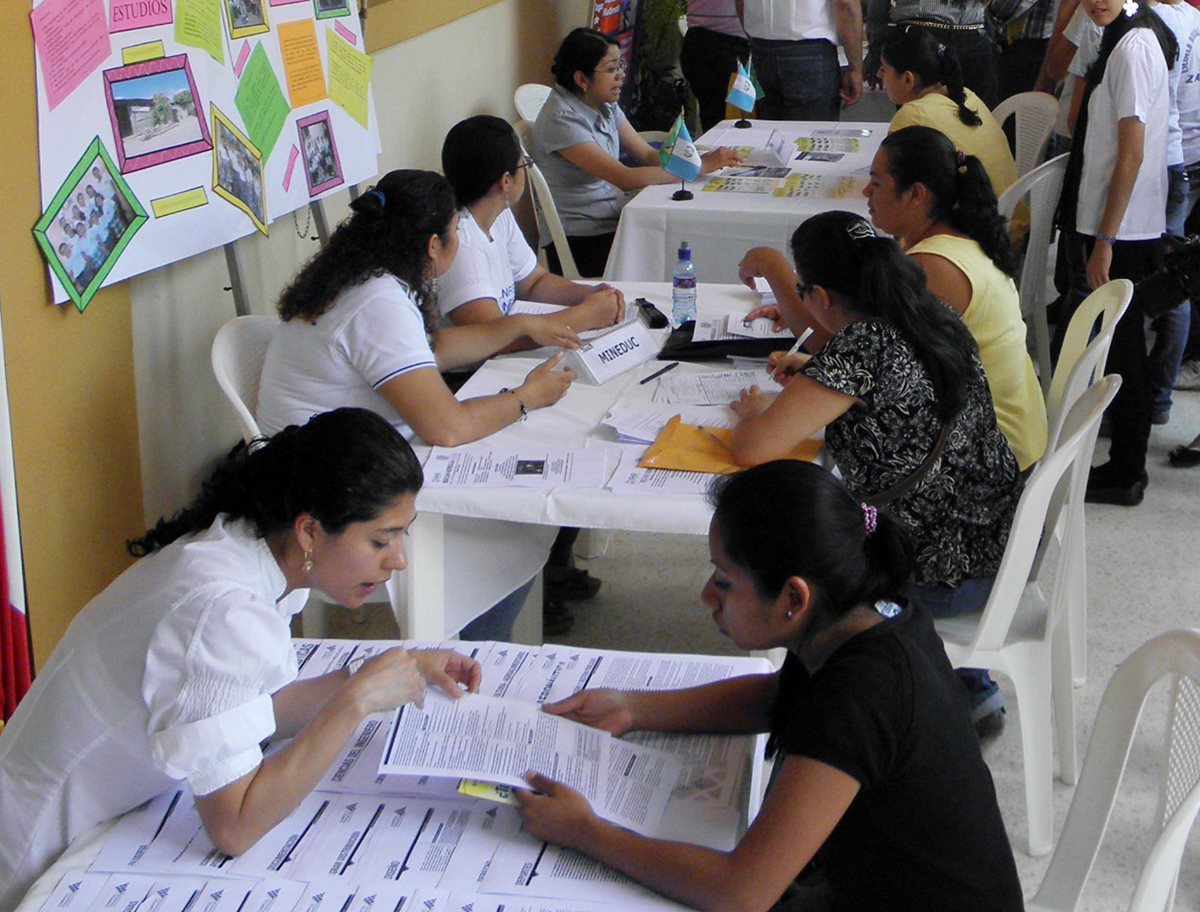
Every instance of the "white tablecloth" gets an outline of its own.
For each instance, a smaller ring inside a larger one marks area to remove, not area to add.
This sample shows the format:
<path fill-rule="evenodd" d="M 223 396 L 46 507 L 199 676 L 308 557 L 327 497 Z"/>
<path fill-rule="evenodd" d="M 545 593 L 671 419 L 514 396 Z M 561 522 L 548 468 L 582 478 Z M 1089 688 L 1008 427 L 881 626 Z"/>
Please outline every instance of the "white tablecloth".
<path fill-rule="evenodd" d="M 672 201 L 671 196 L 679 185 L 661 185 L 644 188 L 623 210 L 605 274 L 612 281 L 670 281 L 680 241 L 689 240 L 700 282 L 737 283 L 737 265 L 748 248 L 767 245 L 784 252 L 790 262 L 789 241 L 796 227 L 812 214 L 837 208 L 867 214 L 863 192 L 870 162 L 887 132 L 887 123 L 754 121 L 752 130 L 740 131 L 732 128 L 732 121 L 725 121 L 696 140 L 699 145 L 745 145 L 775 129 L 787 139 L 793 173 L 854 177 L 853 189 L 843 198 L 805 197 L 778 198 L 768 193 L 703 192 L 704 178 L 689 185 L 695 196 L 691 201 Z M 871 131 L 869 136 L 859 137 L 860 151 L 846 154 L 839 162 L 797 161 L 793 139 L 824 129 L 861 129 Z"/>
<path fill-rule="evenodd" d="M 616 494 L 604 488 L 565 488 L 561 489 L 426 487 L 417 496 L 418 522 L 413 526 L 409 570 L 404 575 L 408 591 L 408 632 L 412 638 L 438 639 L 446 634 L 443 566 L 456 557 L 445 552 L 439 518 L 445 516 L 497 519 L 555 526 L 706 535 L 711 512 L 706 498 L 693 495 L 661 494 L 632 496 Z M 527 421 L 515 423 L 474 445 L 504 449 L 527 443 L 610 449 L 615 455 L 629 446 L 617 442 L 614 430 L 599 424 L 615 402 L 650 402 L 656 382 L 640 385 L 637 381 L 663 367 L 662 361 L 651 361 L 598 387 L 577 381 L 557 405 L 532 412 Z M 503 387 L 515 387 L 547 353 L 538 352 L 495 358 L 483 365 L 459 392 L 460 398 L 496 393 Z M 702 308 L 742 314 L 758 306 L 758 295 L 743 286 L 700 285 L 698 299 Z M 628 301 L 641 295 L 668 314 L 670 309 L 670 286 L 663 283 L 620 283 Z M 712 370 L 714 366 L 682 363 L 675 372 Z M 633 447 L 639 454 L 645 446 Z"/>

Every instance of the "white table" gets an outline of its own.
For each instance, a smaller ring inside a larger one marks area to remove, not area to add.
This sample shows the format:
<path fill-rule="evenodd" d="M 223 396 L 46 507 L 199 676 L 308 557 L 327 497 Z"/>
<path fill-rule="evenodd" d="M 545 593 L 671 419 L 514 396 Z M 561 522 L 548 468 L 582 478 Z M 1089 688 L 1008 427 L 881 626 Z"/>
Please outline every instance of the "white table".
<path fill-rule="evenodd" d="M 726 120 L 696 140 L 699 145 L 761 145 L 773 128 L 786 138 L 792 173 L 852 177 L 854 186 L 842 198 L 810 197 L 778 198 L 768 193 L 704 192 L 704 178 L 689 185 L 695 199 L 677 202 L 670 198 L 679 184 L 651 186 L 642 190 L 623 210 L 605 274 L 611 281 L 670 281 L 680 241 L 689 240 L 700 282 L 737 283 L 737 265 L 748 248 L 767 245 L 783 252 L 790 259 L 789 241 L 796 227 L 808 217 L 819 212 L 840 208 L 867 215 L 866 202 L 862 194 L 871 160 L 887 132 L 887 123 L 754 121 L 751 130 L 737 130 Z M 871 135 L 859 138 L 860 151 L 846 154 L 839 162 L 797 161 L 793 139 L 826 129 L 868 129 Z"/>
<path fill-rule="evenodd" d="M 444 516 L 455 516 L 510 520 L 553 526 L 706 535 L 712 511 L 705 497 L 663 494 L 648 496 L 619 495 L 603 488 L 542 489 L 425 487 L 417 498 L 418 517 L 409 540 L 409 570 L 393 579 L 406 587 L 406 630 L 413 639 L 439 640 L 446 635 L 444 568 L 450 557 L 444 550 Z M 531 443 L 620 450 L 629 446 L 617 443 L 615 432 L 599 424 L 616 401 L 650 401 L 657 381 L 642 386 L 637 381 L 663 367 L 662 361 L 652 361 L 599 387 L 576 381 L 563 399 L 553 407 L 532 412 L 527 421 L 514 423 L 481 443 L 501 449 Z M 461 398 L 494 393 L 503 387 L 517 387 L 528 371 L 543 359 L 545 352 L 494 358 L 481 367 L 458 394 Z M 700 285 L 699 306 L 743 314 L 758 305 L 758 295 L 742 286 Z M 669 314 L 670 286 L 662 283 L 620 283 L 628 301 L 641 295 Z M 675 372 L 713 370 L 714 366 L 681 363 Z"/>

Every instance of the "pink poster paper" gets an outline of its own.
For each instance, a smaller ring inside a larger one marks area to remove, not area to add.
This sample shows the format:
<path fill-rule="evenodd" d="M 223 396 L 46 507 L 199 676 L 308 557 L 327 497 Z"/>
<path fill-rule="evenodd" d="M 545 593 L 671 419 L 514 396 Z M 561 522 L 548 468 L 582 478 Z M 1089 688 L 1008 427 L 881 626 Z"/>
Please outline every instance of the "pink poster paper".
<path fill-rule="evenodd" d="M 109 31 L 113 33 L 153 26 L 168 24 L 173 21 L 172 0 L 112 0 L 109 17 Z"/>
<path fill-rule="evenodd" d="M 239 79 L 251 52 L 249 42 L 244 42 L 234 66 L 235 73 Z"/>
<path fill-rule="evenodd" d="M 289 155 L 288 161 L 283 179 L 283 189 L 289 192 L 295 166 L 299 155 L 299 150 L 297 146 L 292 145 Z"/>
<path fill-rule="evenodd" d="M 357 36 L 349 29 L 335 20 L 334 27 L 335 32 L 352 45 L 357 46 Z"/>
<path fill-rule="evenodd" d="M 111 44 L 107 27 L 103 0 L 46 0 L 31 12 L 30 17 L 38 56 L 41 66 L 48 107 L 53 110 L 111 55 Z"/>

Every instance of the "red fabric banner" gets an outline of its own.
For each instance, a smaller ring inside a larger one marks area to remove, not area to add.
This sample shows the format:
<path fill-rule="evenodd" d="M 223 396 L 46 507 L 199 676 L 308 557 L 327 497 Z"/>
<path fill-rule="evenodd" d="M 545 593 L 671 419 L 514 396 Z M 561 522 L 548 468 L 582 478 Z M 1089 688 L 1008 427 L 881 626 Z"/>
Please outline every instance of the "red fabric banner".
<path fill-rule="evenodd" d="M 3 524 L 0 520 L 0 719 L 7 721 L 13 714 L 18 703 L 28 690 L 31 683 L 31 667 L 27 625 L 25 615 L 13 606 L 10 599 L 10 577 L 5 556 Z"/>

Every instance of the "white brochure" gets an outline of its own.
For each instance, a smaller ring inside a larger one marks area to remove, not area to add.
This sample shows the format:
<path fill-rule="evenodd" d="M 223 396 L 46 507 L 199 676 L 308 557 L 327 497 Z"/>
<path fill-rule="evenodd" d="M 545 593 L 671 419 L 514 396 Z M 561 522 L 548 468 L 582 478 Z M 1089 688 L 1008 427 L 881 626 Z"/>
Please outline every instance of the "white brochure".
<path fill-rule="evenodd" d="M 577 487 L 603 487 L 609 473 L 604 449 L 588 449 L 548 448 L 530 445 L 521 449 L 496 450 L 489 448 L 452 448 L 434 447 L 424 468 L 426 485 L 432 487 L 448 486 L 461 487 L 523 487 L 546 488 Z"/>
<path fill-rule="evenodd" d="M 761 371 L 729 370 L 698 373 L 684 373 L 674 372 L 661 378 L 655 394 L 655 401 L 676 404 L 715 405 L 727 405 L 737 399 L 741 391 L 755 385 L 765 392 L 779 392 L 782 388 Z"/>

